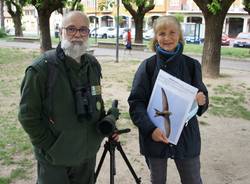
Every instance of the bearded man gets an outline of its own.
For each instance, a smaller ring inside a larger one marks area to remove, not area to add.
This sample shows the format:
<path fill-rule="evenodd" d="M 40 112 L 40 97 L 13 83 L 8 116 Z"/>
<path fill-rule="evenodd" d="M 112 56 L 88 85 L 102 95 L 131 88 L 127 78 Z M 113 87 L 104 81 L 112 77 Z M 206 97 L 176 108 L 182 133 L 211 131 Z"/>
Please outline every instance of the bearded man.
<path fill-rule="evenodd" d="M 101 67 L 95 57 L 86 53 L 88 43 L 89 29 L 89 21 L 86 15 L 79 11 L 73 11 L 63 17 L 61 31 L 60 29 L 61 42 L 55 50 L 48 51 L 33 62 L 33 64 L 26 69 L 25 76 L 21 85 L 21 98 L 18 118 L 25 131 L 29 135 L 37 161 L 37 184 L 90 184 L 94 183 L 94 174 L 96 154 L 104 137 L 96 130 L 96 123 L 102 119 L 105 115 L 104 105 L 101 93 L 101 87 L 100 83 L 101 73 Z M 114 140 L 118 140 L 118 135 L 113 135 Z"/>

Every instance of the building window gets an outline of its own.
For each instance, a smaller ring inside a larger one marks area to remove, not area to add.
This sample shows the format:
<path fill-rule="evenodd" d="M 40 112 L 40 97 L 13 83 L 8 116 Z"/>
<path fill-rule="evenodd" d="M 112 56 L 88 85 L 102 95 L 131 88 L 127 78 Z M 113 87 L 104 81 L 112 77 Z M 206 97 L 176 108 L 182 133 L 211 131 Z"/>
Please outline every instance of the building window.
<path fill-rule="evenodd" d="M 179 0 L 170 0 L 170 6 L 179 6 L 180 2 Z"/>
<path fill-rule="evenodd" d="M 25 10 L 24 13 L 25 15 L 29 15 L 29 10 Z"/>
<path fill-rule="evenodd" d="M 95 8 L 95 0 L 86 0 L 87 7 L 91 8 Z"/>
<path fill-rule="evenodd" d="M 34 15 L 33 16 L 35 15 L 35 10 L 30 10 L 30 15 Z"/>
<path fill-rule="evenodd" d="M 157 6 L 164 5 L 164 0 L 155 0 L 155 5 Z"/>

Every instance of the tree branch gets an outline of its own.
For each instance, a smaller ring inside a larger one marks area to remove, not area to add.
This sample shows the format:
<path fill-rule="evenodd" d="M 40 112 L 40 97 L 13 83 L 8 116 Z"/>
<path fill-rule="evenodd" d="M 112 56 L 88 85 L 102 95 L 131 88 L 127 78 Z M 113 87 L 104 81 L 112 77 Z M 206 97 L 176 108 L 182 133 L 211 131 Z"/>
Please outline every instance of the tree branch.
<path fill-rule="evenodd" d="M 6 3 L 5 3 L 7 7 L 8 11 L 8 13 L 12 16 L 16 15 L 15 14 L 15 13 L 11 8 L 11 2 L 10 1 L 6 1 Z"/>
<path fill-rule="evenodd" d="M 150 0 L 149 3 L 149 5 L 148 6 L 144 6 L 142 10 L 143 12 L 142 13 L 146 14 L 148 12 L 153 9 L 154 9 L 155 6 L 154 1 L 155 0 Z"/>
<path fill-rule="evenodd" d="M 124 6 L 134 18 L 136 15 L 136 13 L 135 8 L 134 10 L 131 4 L 132 3 L 127 2 L 126 0 L 122 0 L 122 2 Z"/>
<path fill-rule="evenodd" d="M 71 7 L 70 11 L 71 10 L 75 10 L 77 4 L 81 2 L 81 0 L 73 0 Z"/>

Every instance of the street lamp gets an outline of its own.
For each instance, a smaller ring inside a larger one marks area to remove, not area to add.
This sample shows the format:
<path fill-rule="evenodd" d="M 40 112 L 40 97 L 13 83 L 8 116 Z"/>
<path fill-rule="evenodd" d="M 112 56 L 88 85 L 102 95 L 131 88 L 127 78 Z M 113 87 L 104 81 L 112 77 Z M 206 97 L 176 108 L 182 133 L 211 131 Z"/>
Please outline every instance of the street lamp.
<path fill-rule="evenodd" d="M 117 27 L 116 34 L 116 58 L 115 62 L 118 63 L 119 61 L 119 1 L 121 0 L 117 0 L 117 14 L 116 29 Z"/>
<path fill-rule="evenodd" d="M 95 0 L 95 20 L 94 18 L 95 24 L 95 44 L 97 44 L 97 22 L 96 24 L 97 20 L 97 0 Z"/>

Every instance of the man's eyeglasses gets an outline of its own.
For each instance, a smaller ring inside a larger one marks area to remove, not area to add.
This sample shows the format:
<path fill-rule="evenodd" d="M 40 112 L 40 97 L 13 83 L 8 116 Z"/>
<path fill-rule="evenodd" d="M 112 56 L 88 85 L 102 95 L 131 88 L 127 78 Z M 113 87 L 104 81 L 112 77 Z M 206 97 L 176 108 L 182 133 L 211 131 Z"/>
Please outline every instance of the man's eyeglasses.
<path fill-rule="evenodd" d="M 83 36 L 88 35 L 90 31 L 88 27 L 82 27 L 78 29 L 77 28 L 73 26 L 68 26 L 70 27 L 63 27 L 63 29 L 65 29 L 68 35 L 73 36 L 77 33 L 78 30 L 79 32 L 79 34 Z"/>

